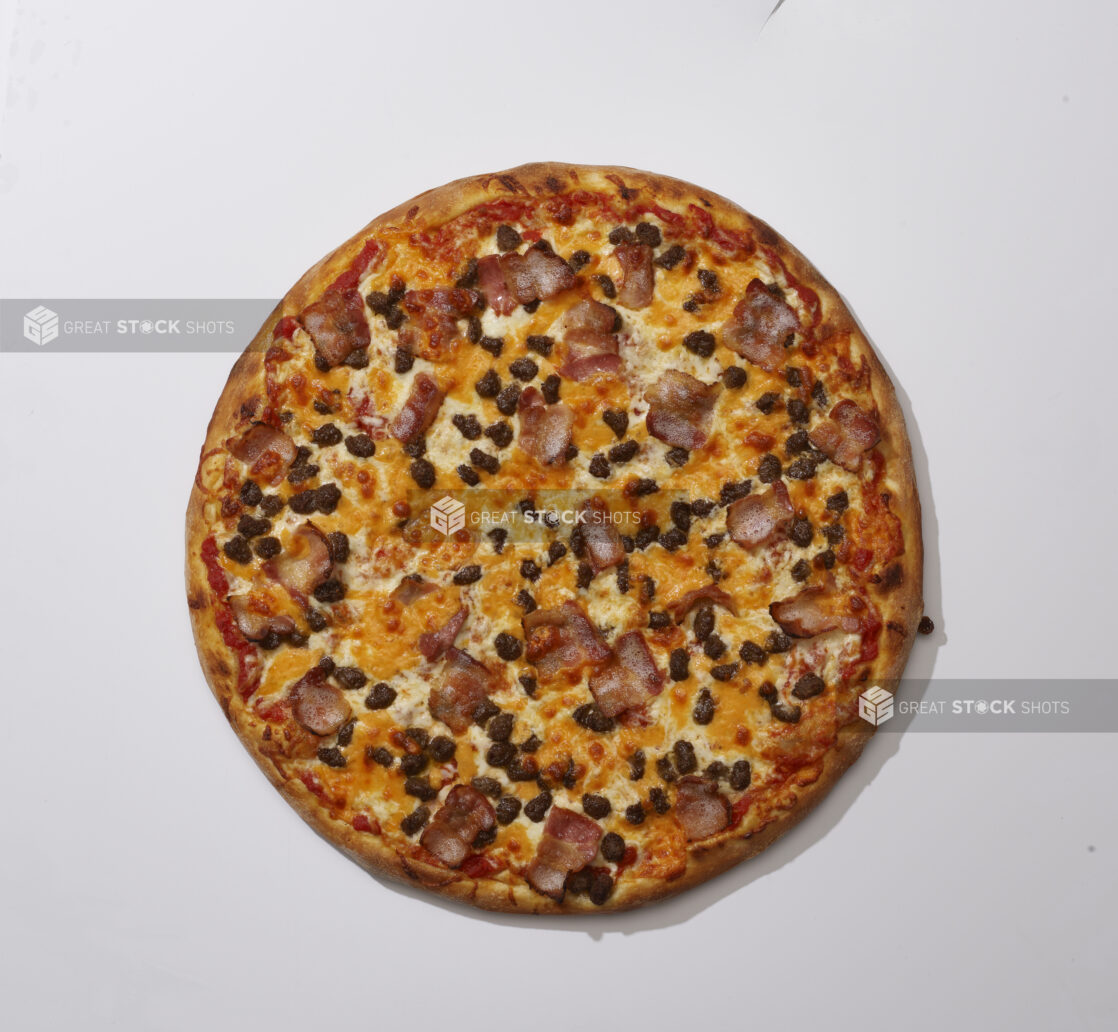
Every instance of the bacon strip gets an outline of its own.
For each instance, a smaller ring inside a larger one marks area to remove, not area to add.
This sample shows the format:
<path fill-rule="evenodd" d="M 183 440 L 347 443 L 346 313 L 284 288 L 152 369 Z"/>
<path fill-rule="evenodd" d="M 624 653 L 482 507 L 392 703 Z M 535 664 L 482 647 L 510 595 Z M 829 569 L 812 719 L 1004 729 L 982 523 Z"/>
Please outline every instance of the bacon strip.
<path fill-rule="evenodd" d="M 351 716 L 351 707 L 340 689 L 326 682 L 322 669 L 316 666 L 291 686 L 288 697 L 292 705 L 292 714 L 301 726 L 319 736 L 325 736 L 336 733 Z"/>
<path fill-rule="evenodd" d="M 313 591 L 330 577 L 333 565 L 326 537 L 312 522 L 307 521 L 294 532 L 287 552 L 273 560 L 268 561 L 263 568 L 266 574 L 279 582 L 302 604 Z"/>
<path fill-rule="evenodd" d="M 596 573 L 618 564 L 624 559 L 625 553 L 620 534 L 610 518 L 611 514 L 609 507 L 599 497 L 595 496 L 583 504 L 582 511 L 585 515 L 585 520 L 579 524 L 581 528 L 591 565 Z"/>
<path fill-rule="evenodd" d="M 438 287 L 440 288 L 407 291 L 401 300 L 401 306 L 409 315 L 407 326 L 401 332 L 400 337 L 415 351 L 431 361 L 440 361 L 450 352 L 443 347 L 461 336 L 458 321 L 476 311 L 481 299 L 477 292 L 461 288 Z"/>
<path fill-rule="evenodd" d="M 627 710 L 641 706 L 651 697 L 660 693 L 664 683 L 664 676 L 657 666 L 640 631 L 632 631 L 620 636 L 615 643 L 613 655 L 608 663 L 590 678 L 589 687 L 601 712 L 608 717 L 615 717 Z"/>
<path fill-rule="evenodd" d="M 390 594 L 389 598 L 404 607 L 408 607 L 421 598 L 437 590 L 437 586 L 433 583 L 425 580 L 418 574 L 409 574 L 404 576 Z"/>
<path fill-rule="evenodd" d="M 282 477 L 295 459 L 297 449 L 293 441 L 284 433 L 264 423 L 256 423 L 240 436 L 227 443 L 231 454 L 249 467 L 252 475 L 276 482 Z"/>
<path fill-rule="evenodd" d="M 296 625 L 289 616 L 281 614 L 273 614 L 262 601 L 251 595 L 231 595 L 227 600 L 233 613 L 238 629 L 248 641 L 260 642 L 273 632 L 280 635 L 290 634 L 296 630 Z"/>
<path fill-rule="evenodd" d="M 506 280 L 500 256 L 490 255 L 479 259 L 477 269 L 479 286 L 493 312 L 499 316 L 507 316 L 514 311 L 518 303 Z"/>
<path fill-rule="evenodd" d="M 558 371 L 565 378 L 576 381 L 582 381 L 597 373 L 616 373 L 620 368 L 619 341 L 614 331 L 619 321 L 617 312 L 608 305 L 589 299 L 583 299 L 571 308 L 563 318 L 563 341 L 566 353 Z"/>
<path fill-rule="evenodd" d="M 328 291 L 321 300 L 305 308 L 300 317 L 304 327 L 313 339 L 318 355 L 331 367 L 339 365 L 355 350 L 368 348 L 370 341 L 370 332 L 365 316 L 364 300 L 356 289 L 340 291 Z"/>
<path fill-rule="evenodd" d="M 422 633 L 417 640 L 417 646 L 422 655 L 429 661 L 436 660 L 452 647 L 467 618 L 468 612 L 467 607 L 460 607 L 437 631 Z"/>
<path fill-rule="evenodd" d="M 415 376 L 411 390 L 403 406 L 390 427 L 393 436 L 403 443 L 408 443 L 422 436 L 434 421 L 444 398 L 444 394 L 434 380 L 425 373 L 420 372 Z"/>
<path fill-rule="evenodd" d="M 477 291 L 461 288 L 440 287 L 431 289 L 417 290 L 407 290 L 401 301 L 401 306 L 411 313 L 418 315 L 430 312 L 456 319 L 466 317 L 474 312 L 480 299 Z"/>
<path fill-rule="evenodd" d="M 678 787 L 675 814 L 688 839 L 692 841 L 707 838 L 723 830 L 729 825 L 732 815 L 732 809 L 728 800 L 719 792 L 717 782 L 712 779 L 696 776 L 687 776 L 679 780 Z"/>
<path fill-rule="evenodd" d="M 527 643 L 526 654 L 527 661 L 536 666 L 541 676 L 548 677 L 563 669 L 581 669 L 584 665 L 601 663 L 612 655 L 597 630 L 577 603 L 569 600 L 557 608 L 536 610 L 524 616 L 523 623 Z"/>
<path fill-rule="evenodd" d="M 829 414 L 829 419 L 814 429 L 809 435 L 812 444 L 837 464 L 851 472 L 857 472 L 861 465 L 863 453 L 876 445 L 880 439 L 880 430 L 876 421 L 851 400 L 845 399 L 834 406 Z"/>
<path fill-rule="evenodd" d="M 539 892 L 556 900 L 563 900 L 567 875 L 582 869 L 595 858 L 602 835 L 602 828 L 588 817 L 568 809 L 557 806 L 552 808 L 545 823 L 542 836 L 535 855 L 525 872 L 527 880 Z"/>
<path fill-rule="evenodd" d="M 482 832 L 496 827 L 496 816 L 493 807 L 481 792 L 471 786 L 459 784 L 450 790 L 443 805 L 436 813 L 420 838 L 420 844 L 449 868 L 458 868 L 469 854 L 474 840 Z"/>
<path fill-rule="evenodd" d="M 621 282 L 618 287 L 617 300 L 628 308 L 639 309 L 646 307 L 651 303 L 654 291 L 654 272 L 651 246 L 641 243 L 625 243 L 617 246 L 613 253 L 622 270 Z"/>
<path fill-rule="evenodd" d="M 730 318 L 722 327 L 723 340 L 727 347 L 769 372 L 775 372 L 783 365 L 785 344 L 800 328 L 798 316 L 782 297 L 771 292 L 760 279 L 754 278 L 748 285 L 745 296 L 737 304 Z"/>
<path fill-rule="evenodd" d="M 718 385 L 707 385 L 686 373 L 675 370 L 666 370 L 644 394 L 649 406 L 646 424 L 649 433 L 668 444 L 690 450 L 698 449 L 707 441 L 711 428 L 712 414 L 720 389 Z"/>
<path fill-rule="evenodd" d="M 713 605 L 721 606 L 733 615 L 737 616 L 737 608 L 733 597 L 716 584 L 712 583 L 700 588 L 689 591 L 671 606 L 672 615 L 677 624 L 682 623 L 686 616 L 695 605 L 701 602 L 708 602 Z"/>
<path fill-rule="evenodd" d="M 770 614 L 786 633 L 796 638 L 809 638 L 842 627 L 852 633 L 862 628 L 857 618 L 839 613 L 831 596 L 826 593 L 823 587 L 817 585 L 803 590 L 791 598 L 772 603 L 769 608 Z"/>
<path fill-rule="evenodd" d="M 470 725 L 474 711 L 494 687 L 494 677 L 490 670 L 466 653 L 451 646 L 445 653 L 446 659 L 441 682 L 432 687 L 429 698 L 429 710 L 434 718 L 446 724 L 457 734 L 464 733 Z"/>
<path fill-rule="evenodd" d="M 564 260 L 552 252 L 532 247 L 523 255 L 511 253 L 504 256 L 506 280 L 521 304 L 539 300 L 545 300 L 574 285 L 575 275 Z"/>
<path fill-rule="evenodd" d="M 565 261 L 556 254 L 532 247 L 523 255 L 514 252 L 499 256 L 489 255 L 478 261 L 479 285 L 496 315 L 510 315 L 517 305 L 550 298 L 575 284 L 575 276 Z"/>
<path fill-rule="evenodd" d="M 553 465 L 564 461 L 572 440 L 574 413 L 569 407 L 561 403 L 546 405 L 539 391 L 534 387 L 528 387 L 522 392 L 518 404 L 520 431 L 517 442 L 520 448 L 544 465 Z"/>
<path fill-rule="evenodd" d="M 769 489 L 734 501 L 727 509 L 726 522 L 731 538 L 740 545 L 749 548 L 770 542 L 792 519 L 794 512 L 784 481 L 776 481 Z"/>

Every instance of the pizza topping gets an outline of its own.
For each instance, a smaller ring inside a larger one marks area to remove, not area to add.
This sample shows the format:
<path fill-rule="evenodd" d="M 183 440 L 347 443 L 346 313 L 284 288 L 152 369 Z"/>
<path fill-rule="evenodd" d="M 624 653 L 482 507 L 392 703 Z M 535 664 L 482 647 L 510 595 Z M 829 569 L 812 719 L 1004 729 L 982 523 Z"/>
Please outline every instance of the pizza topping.
<path fill-rule="evenodd" d="M 395 438 L 405 444 L 421 438 L 434 421 L 443 400 L 444 396 L 437 383 L 425 373 L 418 373 L 414 379 L 411 390 L 402 408 L 392 423 L 391 432 Z"/>
<path fill-rule="evenodd" d="M 880 431 L 877 423 L 854 402 L 845 398 L 832 408 L 828 419 L 813 430 L 809 435 L 812 443 L 830 459 L 850 472 L 857 472 L 861 465 L 863 453 L 876 445 L 880 439 Z"/>
<path fill-rule="evenodd" d="M 482 664 L 466 653 L 450 646 L 446 651 L 446 661 L 441 675 L 442 680 L 432 687 L 429 698 L 429 709 L 434 718 L 446 724 L 457 734 L 462 734 L 470 726 L 474 712 L 482 702 L 488 701 L 488 695 L 494 686 L 493 674 Z"/>
<path fill-rule="evenodd" d="M 652 301 L 654 289 L 654 275 L 651 247 L 643 243 L 622 243 L 615 247 L 613 255 L 621 269 L 621 283 L 617 292 L 617 300 L 628 308 L 640 309 L 648 306 Z"/>
<path fill-rule="evenodd" d="M 404 607 L 408 607 L 418 600 L 437 590 L 437 585 L 424 579 L 418 574 L 409 574 L 404 576 L 390 594 L 389 598 Z"/>
<path fill-rule="evenodd" d="M 616 373 L 620 367 L 619 343 L 616 333 L 619 322 L 618 313 L 608 305 L 589 299 L 583 299 L 569 309 L 563 319 L 563 339 L 566 355 L 558 370 L 563 377 L 576 381 L 582 381 L 597 373 Z"/>
<path fill-rule="evenodd" d="M 787 634 L 799 638 L 812 637 L 841 627 L 850 632 L 860 629 L 860 622 L 854 617 L 841 615 L 835 611 L 834 600 L 828 596 L 823 587 L 817 585 L 805 589 L 791 598 L 773 603 L 769 608 L 773 618 Z"/>
<path fill-rule="evenodd" d="M 592 861 L 597 854 L 602 835 L 601 827 L 588 817 L 563 807 L 553 807 L 543 829 L 543 834 L 534 857 L 526 871 L 527 880 L 539 892 L 556 900 L 563 898 L 566 879 L 569 874 L 580 870 Z"/>
<path fill-rule="evenodd" d="M 325 681 L 326 674 L 317 665 L 291 686 L 288 697 L 292 705 L 292 713 L 297 722 L 309 731 L 321 737 L 334 734 L 351 718 L 351 708 L 341 690 Z"/>
<path fill-rule="evenodd" d="M 664 675 L 658 668 L 640 631 L 630 631 L 620 636 L 615 643 L 612 659 L 590 678 L 589 688 L 601 713 L 608 718 L 616 717 L 623 712 L 641 706 L 663 689 Z"/>
<path fill-rule="evenodd" d="M 702 776 L 686 776 L 678 782 L 675 813 L 688 839 L 693 841 L 707 838 L 725 829 L 730 823 L 732 811 L 729 801 L 719 792 L 717 782 Z"/>
<path fill-rule="evenodd" d="M 529 386 L 520 396 L 517 406 L 520 423 L 519 447 L 543 465 L 552 465 L 565 461 L 571 443 L 574 415 L 571 409 L 564 404 L 546 405 L 537 389 Z"/>
<path fill-rule="evenodd" d="M 501 255 L 490 255 L 479 259 L 477 268 L 479 285 L 495 315 L 504 316 L 511 314 L 519 304 L 526 304 L 550 298 L 574 285 L 575 276 L 565 261 L 553 252 L 532 247 L 523 255 L 514 252 Z"/>
<path fill-rule="evenodd" d="M 429 808 L 423 805 L 418 805 L 415 810 L 401 821 L 401 829 L 407 836 L 412 836 L 419 832 L 427 823 L 430 817 L 430 812 Z"/>
<path fill-rule="evenodd" d="M 352 290 L 328 291 L 321 300 L 309 306 L 302 312 L 301 319 L 303 326 L 313 339 L 317 354 L 328 368 L 339 365 L 354 351 L 367 349 L 370 342 L 370 335 L 365 316 L 364 302 L 358 291 Z"/>
<path fill-rule="evenodd" d="M 424 633 L 419 636 L 417 646 L 422 655 L 430 661 L 440 658 L 448 649 L 452 647 L 455 639 L 465 623 L 468 615 L 467 607 L 460 607 L 437 631 Z"/>
<path fill-rule="evenodd" d="M 587 553 L 595 574 L 621 562 L 625 556 L 625 552 L 620 535 L 611 517 L 609 506 L 595 495 L 582 505 L 582 511 L 585 515 L 585 520 L 580 526 Z"/>
<path fill-rule="evenodd" d="M 458 320 L 469 317 L 482 304 L 480 294 L 470 289 L 439 287 L 434 289 L 410 290 L 401 297 L 401 306 L 411 316 L 408 329 L 401 332 L 401 338 L 414 345 L 418 344 L 417 350 L 426 358 L 436 361 L 440 360 L 446 353 L 444 346 L 460 336 Z M 418 338 L 419 333 L 424 334 L 424 339 Z"/>
<path fill-rule="evenodd" d="M 477 279 L 479 287 L 495 314 L 503 316 L 511 314 L 517 306 L 517 300 L 508 285 L 500 257 L 491 254 L 479 260 L 477 264 Z"/>
<path fill-rule="evenodd" d="M 714 582 L 700 588 L 688 591 L 670 607 L 672 615 L 677 624 L 681 623 L 694 606 L 701 602 L 717 605 L 725 609 L 733 615 L 737 615 L 737 606 L 732 596 Z"/>
<path fill-rule="evenodd" d="M 702 447 L 709 437 L 712 421 L 712 413 L 720 391 L 717 385 L 707 385 L 686 373 L 675 370 L 666 370 L 644 395 L 650 407 L 645 422 L 649 433 L 665 443 L 692 451 Z"/>
<path fill-rule="evenodd" d="M 767 490 L 734 501 L 726 511 L 727 528 L 733 541 L 747 549 L 771 542 L 782 529 L 791 523 L 794 512 L 785 483 L 778 480 Z"/>
<path fill-rule="evenodd" d="M 420 844 L 449 868 L 458 868 L 469 854 L 471 846 L 478 836 L 493 829 L 496 824 L 496 815 L 492 806 L 482 793 L 473 787 L 461 784 L 454 786 L 420 838 Z"/>
<path fill-rule="evenodd" d="M 799 320 L 795 312 L 778 293 L 774 293 L 760 279 L 754 278 L 748 285 L 745 295 L 737 304 L 730 319 L 723 325 L 723 339 L 727 346 L 740 355 L 769 372 L 776 372 L 784 363 L 784 351 L 800 328 Z"/>
<path fill-rule="evenodd" d="M 329 580 L 334 565 L 326 536 L 312 522 L 307 521 L 294 532 L 287 553 L 265 564 L 265 571 L 272 577 L 280 582 L 297 601 L 305 605 L 307 596 Z"/>
<path fill-rule="evenodd" d="M 238 628 L 243 636 L 249 641 L 263 642 L 271 635 L 283 636 L 291 634 L 296 631 L 295 622 L 289 617 L 282 614 L 273 614 L 265 603 L 256 596 L 244 595 L 231 595 L 228 601 Z"/>
<path fill-rule="evenodd" d="M 522 618 L 527 644 L 526 657 L 544 677 L 549 677 L 561 670 L 570 669 L 577 670 L 588 664 L 602 663 L 610 657 L 611 652 L 578 604 L 568 600 L 556 609 L 536 610 Z"/>
<path fill-rule="evenodd" d="M 295 444 L 286 434 L 264 423 L 256 423 L 240 436 L 229 442 L 228 447 L 231 454 L 249 467 L 253 474 L 274 483 L 280 479 L 296 459 L 297 451 Z"/>

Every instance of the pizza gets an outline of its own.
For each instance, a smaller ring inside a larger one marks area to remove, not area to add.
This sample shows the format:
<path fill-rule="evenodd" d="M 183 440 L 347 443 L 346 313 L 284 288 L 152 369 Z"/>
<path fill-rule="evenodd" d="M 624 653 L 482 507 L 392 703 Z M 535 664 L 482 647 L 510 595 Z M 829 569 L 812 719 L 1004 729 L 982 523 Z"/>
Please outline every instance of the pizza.
<path fill-rule="evenodd" d="M 838 295 L 799 253 L 767 225 L 726 199 L 678 180 L 629 169 L 547 163 L 458 181 L 424 193 L 376 219 L 310 270 L 283 299 L 236 363 L 209 424 L 190 499 L 186 531 L 188 603 L 204 674 L 233 728 L 270 780 L 313 828 L 366 868 L 487 909 L 539 913 L 619 911 L 680 892 L 761 851 L 808 812 L 859 754 L 874 728 L 858 715 L 860 692 L 897 683 L 921 620 L 922 551 L 919 506 L 905 424 L 888 376 Z"/>

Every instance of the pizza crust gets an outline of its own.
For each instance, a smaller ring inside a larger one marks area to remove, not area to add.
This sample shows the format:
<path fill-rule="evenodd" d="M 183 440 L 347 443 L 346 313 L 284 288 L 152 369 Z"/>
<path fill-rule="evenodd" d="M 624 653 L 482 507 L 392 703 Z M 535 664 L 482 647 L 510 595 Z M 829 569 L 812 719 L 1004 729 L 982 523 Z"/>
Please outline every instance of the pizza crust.
<path fill-rule="evenodd" d="M 852 334 L 852 346 L 867 358 L 889 475 L 893 512 L 901 522 L 906 549 L 898 559 L 900 582 L 873 597 L 885 624 L 878 656 L 871 665 L 867 683 L 895 684 L 903 672 L 923 610 L 921 517 L 910 446 L 892 382 L 836 292 L 796 249 L 766 224 L 727 199 L 676 179 L 622 167 L 594 167 L 551 162 L 525 165 L 505 172 L 466 178 L 426 192 L 380 216 L 311 268 L 276 307 L 234 366 L 208 426 L 186 518 L 186 571 L 187 597 L 197 649 L 207 681 L 238 736 L 269 779 L 310 826 L 365 869 L 484 909 L 509 913 L 597 913 L 626 910 L 678 894 L 717 875 L 764 850 L 811 811 L 859 755 L 875 730 L 860 719 L 839 729 L 836 747 L 827 752 L 819 778 L 796 790 L 796 802 L 758 832 L 744 836 L 729 830 L 692 848 L 684 874 L 670 881 L 635 878 L 631 872 L 619 880 L 610 899 L 602 907 L 569 892 L 561 904 L 536 893 L 522 879 L 512 885 L 495 878 L 473 879 L 459 872 L 402 858 L 378 836 L 355 831 L 348 823 L 331 816 L 300 780 L 285 778 L 252 732 L 242 725 L 231 702 L 236 688 L 236 659 L 211 618 L 212 602 L 200 549 L 210 530 L 204 511 L 209 498 L 205 458 L 227 438 L 243 401 L 262 392 L 264 353 L 281 318 L 296 315 L 350 265 L 372 233 L 387 225 L 423 227 L 447 221 L 485 201 L 522 195 L 545 195 L 574 187 L 614 191 L 631 187 L 654 193 L 660 202 L 701 204 L 722 224 L 749 230 L 819 295 L 829 322 Z"/>

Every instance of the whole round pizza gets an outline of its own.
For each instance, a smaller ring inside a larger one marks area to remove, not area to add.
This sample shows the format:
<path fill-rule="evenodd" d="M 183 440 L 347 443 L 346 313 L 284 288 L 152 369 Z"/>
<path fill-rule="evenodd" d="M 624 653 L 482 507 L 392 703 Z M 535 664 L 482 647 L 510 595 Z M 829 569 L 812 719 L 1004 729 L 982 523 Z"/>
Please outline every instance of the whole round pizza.
<path fill-rule="evenodd" d="M 874 728 L 858 715 L 861 692 L 897 682 L 921 618 L 922 551 L 919 506 L 904 422 L 888 377 L 835 290 L 773 229 L 724 198 L 678 180 L 634 170 L 548 163 L 452 182 L 383 214 L 310 270 L 284 298 L 235 365 L 207 431 L 187 516 L 187 592 L 202 668 L 228 719 L 261 768 L 307 822 L 364 867 L 485 908 L 525 912 L 586 912 L 633 907 L 691 887 L 762 850 L 804 815 L 857 757 Z"/>

